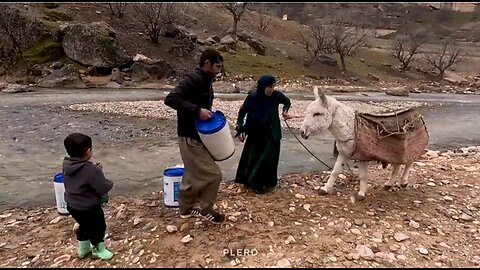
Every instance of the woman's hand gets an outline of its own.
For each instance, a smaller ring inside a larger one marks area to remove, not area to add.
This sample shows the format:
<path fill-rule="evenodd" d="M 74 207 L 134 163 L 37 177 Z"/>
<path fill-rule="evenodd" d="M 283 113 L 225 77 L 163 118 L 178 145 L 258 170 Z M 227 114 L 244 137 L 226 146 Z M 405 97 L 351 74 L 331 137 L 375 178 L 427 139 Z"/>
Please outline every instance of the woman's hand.
<path fill-rule="evenodd" d="M 287 113 L 289 112 L 283 112 L 282 115 L 284 120 L 288 120 L 294 118 Z"/>

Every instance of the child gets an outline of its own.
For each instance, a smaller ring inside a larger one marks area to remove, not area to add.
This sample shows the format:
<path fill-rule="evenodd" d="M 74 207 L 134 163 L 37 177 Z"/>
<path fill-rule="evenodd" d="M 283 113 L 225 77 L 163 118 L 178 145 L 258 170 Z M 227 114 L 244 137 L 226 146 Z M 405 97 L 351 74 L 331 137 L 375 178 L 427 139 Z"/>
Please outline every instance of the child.
<path fill-rule="evenodd" d="M 105 260 L 112 258 L 113 254 L 105 248 L 104 240 L 106 225 L 103 211 L 101 205 L 106 202 L 108 192 L 113 187 L 113 183 L 105 178 L 103 173 L 101 164 L 94 164 L 89 161 L 92 157 L 92 140 L 89 136 L 78 133 L 74 133 L 67 136 L 64 141 L 64 145 L 69 156 L 64 159 L 63 165 L 65 192 L 65 199 L 67 203 L 67 209 L 79 225 L 77 232 L 78 248 L 78 256 L 82 258 L 92 252 L 93 256 Z M 92 249 L 90 244 L 94 245 Z"/>

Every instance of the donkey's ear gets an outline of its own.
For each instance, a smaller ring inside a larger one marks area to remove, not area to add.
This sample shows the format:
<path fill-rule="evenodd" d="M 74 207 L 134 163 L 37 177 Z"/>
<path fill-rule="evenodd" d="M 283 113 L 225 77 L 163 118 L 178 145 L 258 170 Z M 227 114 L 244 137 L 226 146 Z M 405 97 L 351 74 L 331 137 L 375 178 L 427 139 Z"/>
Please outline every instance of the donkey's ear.
<path fill-rule="evenodd" d="M 322 104 L 326 106 L 328 103 L 327 96 L 326 96 L 324 91 L 322 88 L 319 92 L 317 87 L 317 98 L 321 98 L 320 99 L 322 103 Z"/>

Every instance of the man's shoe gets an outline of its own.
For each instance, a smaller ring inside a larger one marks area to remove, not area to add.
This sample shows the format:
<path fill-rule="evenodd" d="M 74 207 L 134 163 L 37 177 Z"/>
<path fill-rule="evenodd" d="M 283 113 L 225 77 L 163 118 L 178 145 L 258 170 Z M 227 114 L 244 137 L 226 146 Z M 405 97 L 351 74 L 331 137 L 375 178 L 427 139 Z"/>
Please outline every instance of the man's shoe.
<path fill-rule="evenodd" d="M 181 214 L 180 213 L 180 217 L 183 219 L 187 219 L 191 217 L 196 217 L 200 216 L 200 210 L 197 208 L 194 207 L 189 210 L 185 212 L 187 213 Z"/>

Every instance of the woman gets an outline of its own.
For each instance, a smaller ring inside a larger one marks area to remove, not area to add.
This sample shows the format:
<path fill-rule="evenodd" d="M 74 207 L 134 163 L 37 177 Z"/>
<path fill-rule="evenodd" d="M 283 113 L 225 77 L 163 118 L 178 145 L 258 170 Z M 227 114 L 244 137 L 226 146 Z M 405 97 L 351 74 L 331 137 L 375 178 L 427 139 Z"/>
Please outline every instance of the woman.
<path fill-rule="evenodd" d="M 264 75 L 258 81 L 256 91 L 249 93 L 238 113 L 237 128 L 237 136 L 243 142 L 246 135 L 247 137 L 240 160 L 235 178 L 235 182 L 244 184 L 248 188 L 253 189 L 256 193 L 261 194 L 271 191 L 278 183 L 277 173 L 280 151 L 280 142 L 282 137 L 280 121 L 278 111 L 279 105 L 283 104 L 283 114 L 284 119 L 291 119 L 288 113 L 291 103 L 289 99 L 283 93 L 274 90 L 276 81 L 274 77 L 269 75 Z M 244 121 L 246 115 L 246 121 Z"/>

